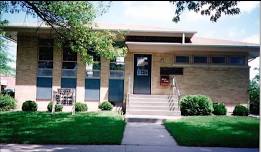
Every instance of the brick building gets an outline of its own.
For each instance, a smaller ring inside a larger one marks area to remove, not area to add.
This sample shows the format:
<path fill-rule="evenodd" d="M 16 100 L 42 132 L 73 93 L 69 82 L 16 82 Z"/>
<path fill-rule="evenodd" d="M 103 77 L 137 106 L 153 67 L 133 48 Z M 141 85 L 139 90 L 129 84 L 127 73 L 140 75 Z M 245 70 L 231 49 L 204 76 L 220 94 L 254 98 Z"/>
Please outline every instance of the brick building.
<path fill-rule="evenodd" d="M 99 103 L 105 100 L 109 100 L 115 105 L 126 107 L 127 113 L 132 114 L 167 114 L 171 112 L 170 100 L 169 99 L 172 95 L 174 107 L 178 97 L 185 95 L 197 94 L 208 95 L 216 102 L 224 102 L 228 107 L 232 107 L 236 104 L 248 104 L 248 96 L 249 70 L 248 61 L 253 59 L 259 56 L 259 45 L 232 41 L 201 38 L 197 37 L 195 32 L 152 29 L 109 28 L 113 30 L 120 29 L 126 31 L 125 39 L 125 43 L 128 48 L 128 52 L 124 59 L 119 58 L 120 61 L 110 61 L 102 57 L 94 55 L 94 64 L 90 67 L 81 62 L 79 55 L 70 53 L 66 47 L 61 48 L 56 45 L 49 27 L 19 26 L 9 26 L 5 28 L 9 36 L 17 41 L 16 85 L 16 98 L 19 103 L 18 109 L 25 100 L 33 100 L 37 101 L 40 110 L 46 110 L 47 105 L 52 97 L 52 90 L 59 88 L 76 88 L 76 102 L 83 102 L 87 103 L 90 110 L 96 110 Z"/>

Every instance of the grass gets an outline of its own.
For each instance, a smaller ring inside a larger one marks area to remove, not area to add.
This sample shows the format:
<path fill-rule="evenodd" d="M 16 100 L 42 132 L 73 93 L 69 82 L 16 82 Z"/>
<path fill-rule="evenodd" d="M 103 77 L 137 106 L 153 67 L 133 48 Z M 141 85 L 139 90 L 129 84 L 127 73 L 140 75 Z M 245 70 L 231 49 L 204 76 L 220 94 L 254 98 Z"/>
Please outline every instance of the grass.
<path fill-rule="evenodd" d="M 76 115 L 72 116 L 71 113 L 55 113 L 53 116 L 51 113 L 43 112 L 0 112 L 0 143 L 8 143 L 31 144 L 121 144 L 121 142 L 123 135 L 125 124 L 123 117 L 114 112 L 96 112 L 76 113 Z"/>
<path fill-rule="evenodd" d="M 165 127 L 176 140 L 179 145 L 188 146 L 201 146 L 206 147 L 204 146 L 214 147 L 212 146 L 219 147 L 259 147 L 259 119 L 250 117 L 230 116 L 189 116 L 191 117 L 186 117 L 179 120 L 175 121 L 168 120 L 164 122 Z"/>

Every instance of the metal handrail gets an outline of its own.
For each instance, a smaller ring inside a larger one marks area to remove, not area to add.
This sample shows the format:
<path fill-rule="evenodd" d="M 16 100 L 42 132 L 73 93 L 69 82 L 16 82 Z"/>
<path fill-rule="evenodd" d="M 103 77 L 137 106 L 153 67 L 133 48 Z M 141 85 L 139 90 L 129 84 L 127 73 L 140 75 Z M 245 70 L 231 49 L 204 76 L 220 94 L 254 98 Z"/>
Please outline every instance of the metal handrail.
<path fill-rule="evenodd" d="M 130 90 L 131 86 L 130 83 L 131 85 L 130 80 L 130 75 L 128 78 L 128 86 L 127 99 L 127 103 L 129 106 L 129 102 Z"/>
<path fill-rule="evenodd" d="M 172 83 L 170 87 L 170 91 L 169 95 L 168 99 L 169 97 L 169 101 L 170 103 L 174 100 L 172 99 L 175 91 L 175 87 L 177 92 L 178 98 L 178 106 L 179 108 L 179 104 L 180 96 L 181 96 L 180 91 L 177 85 L 177 83 L 175 79 L 175 76 L 172 76 Z"/>

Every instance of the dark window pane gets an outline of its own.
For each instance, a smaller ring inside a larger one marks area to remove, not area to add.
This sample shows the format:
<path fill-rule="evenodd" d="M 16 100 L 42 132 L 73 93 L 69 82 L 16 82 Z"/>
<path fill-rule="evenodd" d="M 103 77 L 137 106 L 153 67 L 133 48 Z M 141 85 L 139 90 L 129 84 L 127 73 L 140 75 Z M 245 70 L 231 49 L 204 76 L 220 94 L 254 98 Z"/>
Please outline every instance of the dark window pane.
<path fill-rule="evenodd" d="M 77 63 L 75 62 L 63 62 L 62 68 L 65 69 L 76 69 Z"/>
<path fill-rule="evenodd" d="M 51 61 L 39 61 L 38 64 L 38 68 L 53 68 L 53 62 Z"/>
<path fill-rule="evenodd" d="M 48 78 L 38 77 L 37 80 L 37 93 L 36 98 L 39 99 L 44 99 L 48 100 L 52 98 L 52 78 Z"/>
<path fill-rule="evenodd" d="M 167 67 L 160 67 L 160 75 L 183 75 L 183 68 L 179 68 Z"/>
<path fill-rule="evenodd" d="M 244 65 L 245 63 L 245 57 L 241 56 L 232 56 L 234 57 L 229 57 L 229 64 L 238 65 Z"/>
<path fill-rule="evenodd" d="M 121 102 L 123 101 L 124 87 L 124 80 L 122 80 L 110 79 L 109 82 L 109 96 L 108 96 L 110 103 L 111 101 L 116 102 Z"/>
<path fill-rule="evenodd" d="M 211 57 L 211 62 L 215 64 L 224 64 L 225 62 L 225 57 Z"/>
<path fill-rule="evenodd" d="M 124 72 L 124 65 L 120 64 L 112 63 L 110 63 L 110 70 L 123 70 Z"/>
<path fill-rule="evenodd" d="M 207 63 L 207 57 L 201 56 L 194 56 L 194 63 Z"/>
<path fill-rule="evenodd" d="M 53 45 L 53 39 L 39 39 L 39 45 L 43 46 L 47 46 L 52 47 Z"/>
<path fill-rule="evenodd" d="M 96 63 L 98 62 L 94 63 L 93 64 L 93 70 L 100 70 L 101 68 L 101 63 L 100 62 Z"/>
<path fill-rule="evenodd" d="M 39 60 L 53 60 L 53 48 L 51 47 L 39 47 Z"/>
<path fill-rule="evenodd" d="M 61 88 L 76 88 L 76 78 L 62 78 L 61 81 Z"/>
<path fill-rule="evenodd" d="M 176 63 L 189 63 L 189 56 L 176 56 Z"/>
<path fill-rule="evenodd" d="M 69 47 L 65 47 L 63 50 L 63 61 L 77 61 L 77 53 L 71 51 L 71 50 Z"/>
<path fill-rule="evenodd" d="M 100 79 L 85 79 L 85 100 L 88 101 L 99 101 L 100 87 Z"/>

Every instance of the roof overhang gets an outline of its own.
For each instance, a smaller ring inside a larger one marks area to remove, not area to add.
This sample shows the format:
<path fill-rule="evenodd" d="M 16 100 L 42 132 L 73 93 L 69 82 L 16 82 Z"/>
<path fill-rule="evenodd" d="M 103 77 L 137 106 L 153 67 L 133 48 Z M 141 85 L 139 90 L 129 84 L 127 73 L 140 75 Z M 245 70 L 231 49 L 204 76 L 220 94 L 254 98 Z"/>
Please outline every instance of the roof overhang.
<path fill-rule="evenodd" d="M 92 28 L 95 30 L 108 30 L 117 32 L 120 31 L 124 33 L 125 33 L 126 36 L 153 36 L 172 37 L 181 37 L 183 36 L 191 38 L 197 32 L 191 31 L 182 31 L 164 30 L 141 30 L 123 29 L 105 29 L 97 27 Z M 48 33 L 53 32 L 52 28 L 49 26 L 44 25 L 40 26 L 32 26 L 28 25 L 26 26 L 22 25 L 18 26 L 17 25 L 13 26 L 11 25 L 9 25 L 2 28 L 6 31 L 8 35 L 6 36 L 11 36 L 11 39 L 15 34 L 12 33 L 35 33 L 33 32 L 42 33 Z M 10 32 L 11 34 L 9 34 Z"/>
<path fill-rule="evenodd" d="M 130 52 L 139 52 L 158 53 L 169 53 L 177 51 L 188 51 L 188 52 L 192 51 L 205 52 L 203 51 L 210 52 L 244 52 L 249 54 L 249 58 L 255 58 L 259 56 L 260 54 L 260 46 L 258 45 L 208 45 L 185 43 L 186 44 L 176 43 L 162 43 L 142 42 L 125 42 Z"/>

